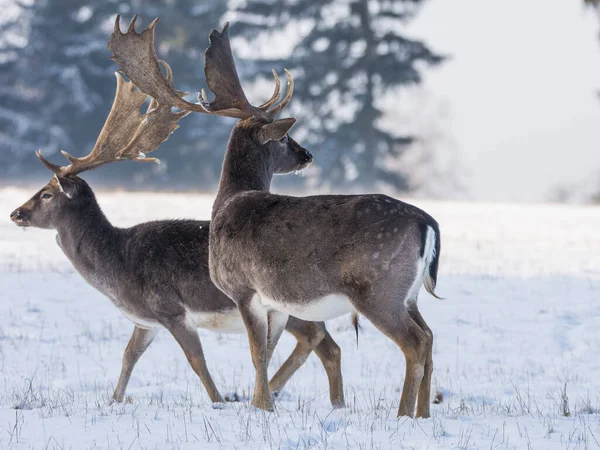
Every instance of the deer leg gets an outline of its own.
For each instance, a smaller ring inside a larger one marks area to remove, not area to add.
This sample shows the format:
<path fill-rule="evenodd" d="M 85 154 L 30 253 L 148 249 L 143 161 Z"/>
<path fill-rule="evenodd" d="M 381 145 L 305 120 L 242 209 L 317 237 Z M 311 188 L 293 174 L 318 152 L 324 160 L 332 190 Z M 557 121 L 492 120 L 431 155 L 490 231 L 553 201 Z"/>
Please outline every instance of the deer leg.
<path fill-rule="evenodd" d="M 407 302 L 408 307 L 407 308 L 408 312 L 411 317 L 425 333 L 427 340 L 427 351 L 423 379 L 419 389 L 417 407 L 417 417 L 421 417 L 426 418 L 430 417 L 430 406 L 431 384 L 431 380 L 433 369 L 432 348 L 433 350 L 433 333 L 423 318 L 418 309 L 416 300 Z"/>
<path fill-rule="evenodd" d="M 127 386 L 134 368 L 139 359 L 153 341 L 158 332 L 158 328 L 146 329 L 135 326 L 134 330 L 123 355 L 122 368 L 117 385 L 113 394 L 113 399 L 120 404 L 123 401 Z"/>
<path fill-rule="evenodd" d="M 332 405 L 337 408 L 345 405 L 341 372 L 341 352 L 339 347 L 327 331 L 324 322 L 309 322 L 290 316 L 286 328 L 297 340 L 297 345 L 292 353 L 273 377 L 269 384 L 271 391 L 276 392 L 280 391 L 291 377 L 304 363 L 313 350 L 322 362 L 329 380 L 330 398 Z"/>
<path fill-rule="evenodd" d="M 345 407 L 345 402 L 343 388 L 343 383 L 341 369 L 341 349 L 328 332 L 323 324 L 325 335 L 323 339 L 315 349 L 315 352 L 321 361 L 325 369 L 329 381 L 330 397 L 331 404 L 335 408 L 341 408 Z"/>
<path fill-rule="evenodd" d="M 427 356 L 427 335 L 410 316 L 402 299 L 385 302 L 380 296 L 377 303 L 372 298 L 353 304 L 359 312 L 366 317 L 383 333 L 397 344 L 404 354 L 406 361 L 406 373 L 398 412 L 398 416 L 414 416 L 417 395 L 425 373 L 425 363 Z M 376 304 L 377 308 L 366 307 Z"/>
<path fill-rule="evenodd" d="M 212 402 L 217 403 L 224 403 L 225 401 L 216 387 L 207 367 L 197 329 L 184 318 L 179 317 L 176 319 L 168 320 L 163 324 L 169 331 L 180 345 L 184 352 L 188 361 L 195 372 L 199 377 Z"/>
<path fill-rule="evenodd" d="M 267 370 L 268 362 L 267 353 L 268 337 L 268 327 L 269 323 L 267 310 L 261 305 L 259 300 L 255 297 L 251 297 L 248 301 L 241 302 L 237 302 L 239 310 L 246 328 L 249 341 L 251 355 L 254 367 L 256 372 L 255 383 L 252 405 L 258 408 L 269 411 L 273 411 L 273 401 L 269 387 Z"/>
<path fill-rule="evenodd" d="M 324 327 L 322 322 L 309 322 L 290 316 L 286 325 L 285 329 L 296 338 L 297 342 L 296 346 L 293 351 L 273 377 L 269 383 L 270 388 L 272 392 L 279 392 L 284 386 L 295 372 L 303 365 L 310 354 L 324 338 L 325 334 L 323 330 Z"/>
<path fill-rule="evenodd" d="M 293 351 L 274 375 L 269 382 L 269 389 L 275 394 L 279 393 L 287 383 L 293 374 L 302 366 L 313 349 L 306 342 L 298 340 L 296 346 Z"/>

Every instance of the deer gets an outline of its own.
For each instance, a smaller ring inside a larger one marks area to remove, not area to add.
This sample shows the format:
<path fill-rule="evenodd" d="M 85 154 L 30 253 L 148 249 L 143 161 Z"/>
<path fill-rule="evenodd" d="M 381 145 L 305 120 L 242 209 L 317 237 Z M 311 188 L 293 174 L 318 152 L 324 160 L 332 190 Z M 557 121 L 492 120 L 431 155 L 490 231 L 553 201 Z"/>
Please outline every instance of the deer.
<path fill-rule="evenodd" d="M 110 37 L 108 46 L 120 68 L 140 89 L 161 104 L 176 106 L 188 111 L 214 114 L 239 119 L 231 133 L 224 158 L 220 180 L 212 211 L 209 238 L 209 266 L 211 281 L 236 303 L 245 325 L 256 375 L 252 406 L 273 412 L 274 406 L 267 373 L 270 358 L 289 317 L 323 321 L 349 313 L 363 316 L 401 348 L 406 360 L 406 371 L 397 417 L 415 415 L 426 419 L 430 415 L 433 333 L 418 310 L 417 299 L 422 286 L 435 297 L 441 243 L 439 226 L 433 217 L 414 206 L 382 194 L 346 195 L 322 195 L 299 197 L 270 193 L 270 186 L 274 175 L 302 170 L 312 163 L 313 155 L 288 135 L 297 119 L 276 117 L 291 101 L 294 85 L 292 75 L 286 70 L 287 92 L 281 100 L 279 78 L 274 70 L 275 90 L 271 98 L 260 106 L 251 105 L 242 89 L 229 41 L 229 24 L 221 30 L 213 30 L 209 37 L 210 45 L 205 54 L 205 79 L 215 98 L 209 102 L 204 90 L 197 94 L 199 104 L 183 104 L 173 87 L 162 80 L 159 87 L 155 82 L 160 69 L 154 48 L 153 25 L 140 34 L 131 29 L 126 34 L 116 30 Z"/>
<path fill-rule="evenodd" d="M 207 367 L 197 327 L 221 333 L 245 333 L 245 328 L 235 303 L 211 282 L 208 267 L 209 222 L 194 220 L 166 220 L 142 223 L 130 228 L 118 228 L 112 225 L 103 213 L 90 186 L 78 175 L 114 161 L 129 160 L 150 162 L 158 159 L 145 156 L 167 139 L 187 112 L 172 113 L 171 107 L 151 102 L 146 113 L 141 115 L 140 110 L 147 98 L 131 81 L 126 81 L 116 72 L 117 87 L 113 105 L 91 153 L 79 159 L 63 151 L 70 165 L 61 166 L 51 163 L 38 151 L 37 156 L 54 175 L 50 182 L 25 203 L 11 213 L 10 217 L 17 226 L 56 229 L 58 244 L 79 274 L 92 286 L 106 296 L 135 326 L 123 356 L 121 372 L 111 402 L 122 402 L 135 365 L 150 345 L 160 329 L 167 329 L 179 344 L 192 368 L 199 377 L 212 402 L 221 403 L 225 401 L 216 386 Z M 335 408 L 344 406 L 340 348 L 328 332 L 323 322 L 312 322 L 290 317 L 284 328 L 298 340 L 292 353 L 271 379 L 270 389 L 279 392 L 313 351 L 321 360 L 329 381 L 331 403 Z M 163 62 L 167 75 L 160 75 L 163 82 L 172 85 L 172 70 Z M 235 393 L 229 400 L 239 400 Z"/>

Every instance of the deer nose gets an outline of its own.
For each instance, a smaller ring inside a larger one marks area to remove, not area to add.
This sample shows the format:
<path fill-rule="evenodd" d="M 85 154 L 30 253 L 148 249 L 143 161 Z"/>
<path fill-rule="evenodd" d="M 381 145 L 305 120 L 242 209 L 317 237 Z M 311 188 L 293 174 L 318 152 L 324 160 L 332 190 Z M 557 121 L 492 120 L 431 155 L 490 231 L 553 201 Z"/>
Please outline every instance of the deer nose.
<path fill-rule="evenodd" d="M 24 217 L 22 212 L 20 209 L 16 209 L 18 210 L 13 211 L 10 215 L 11 220 L 14 221 L 22 220 Z"/>
<path fill-rule="evenodd" d="M 304 156 L 305 162 L 312 162 L 313 158 L 313 155 L 308 151 L 306 151 Z"/>

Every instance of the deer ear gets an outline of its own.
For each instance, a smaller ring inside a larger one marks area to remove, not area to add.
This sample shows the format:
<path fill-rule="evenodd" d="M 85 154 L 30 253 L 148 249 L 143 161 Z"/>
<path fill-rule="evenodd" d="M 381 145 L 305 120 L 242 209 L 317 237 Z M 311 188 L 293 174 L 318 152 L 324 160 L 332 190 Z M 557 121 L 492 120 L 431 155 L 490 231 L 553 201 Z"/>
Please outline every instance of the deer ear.
<path fill-rule="evenodd" d="M 289 131 L 296 122 L 296 118 L 286 118 L 284 119 L 280 119 L 267 124 L 263 125 L 259 132 L 259 139 L 262 145 L 270 141 L 276 141 L 282 139 Z"/>
<path fill-rule="evenodd" d="M 77 185 L 74 180 L 72 180 L 66 177 L 61 177 L 55 174 L 55 177 L 59 190 L 67 196 L 67 198 L 72 199 L 76 193 L 77 189 Z"/>

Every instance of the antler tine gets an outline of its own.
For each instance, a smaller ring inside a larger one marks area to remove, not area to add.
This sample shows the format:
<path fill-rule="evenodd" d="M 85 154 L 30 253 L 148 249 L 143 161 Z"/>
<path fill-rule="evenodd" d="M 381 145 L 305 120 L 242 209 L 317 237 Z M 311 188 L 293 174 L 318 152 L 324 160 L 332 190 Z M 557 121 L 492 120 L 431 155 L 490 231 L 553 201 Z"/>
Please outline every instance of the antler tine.
<path fill-rule="evenodd" d="M 284 69 L 287 77 L 287 90 L 286 95 L 283 100 L 269 111 L 268 112 L 270 116 L 274 118 L 277 114 L 287 106 L 291 100 L 293 93 L 294 88 L 294 84 L 293 79 L 290 73 L 287 69 Z"/>
<path fill-rule="evenodd" d="M 121 33 L 120 28 L 120 15 L 117 15 L 115 19 L 115 20 L 114 26 L 113 33 Z"/>
<path fill-rule="evenodd" d="M 62 171 L 62 167 L 49 162 L 43 157 L 41 149 L 38 149 L 35 153 L 36 155 L 45 166 L 55 174 L 57 175 L 61 175 Z"/>
<path fill-rule="evenodd" d="M 278 76 L 276 71 L 272 68 L 272 72 L 276 83 L 275 90 L 271 98 L 266 102 L 258 107 L 258 108 L 266 110 L 267 109 L 277 102 L 280 96 L 280 80 Z"/>
<path fill-rule="evenodd" d="M 150 30 L 154 30 L 159 21 L 159 17 L 156 17 L 149 25 L 145 31 Z"/>
<path fill-rule="evenodd" d="M 61 150 L 61 154 L 67 158 L 71 163 L 77 160 L 78 159 L 72 156 L 64 150 Z"/>
<path fill-rule="evenodd" d="M 173 85 L 173 73 L 170 65 L 163 60 L 159 60 L 165 69 L 166 73 L 166 80 L 169 85 Z M 146 112 L 148 113 L 154 109 L 158 108 L 159 103 L 156 99 L 152 98 Z M 188 92 L 176 90 L 177 94 L 181 97 L 183 97 L 190 94 Z"/>
<path fill-rule="evenodd" d="M 137 20 L 138 16 L 136 13 L 131 20 L 128 29 L 127 33 L 131 32 L 135 32 L 135 24 Z"/>

